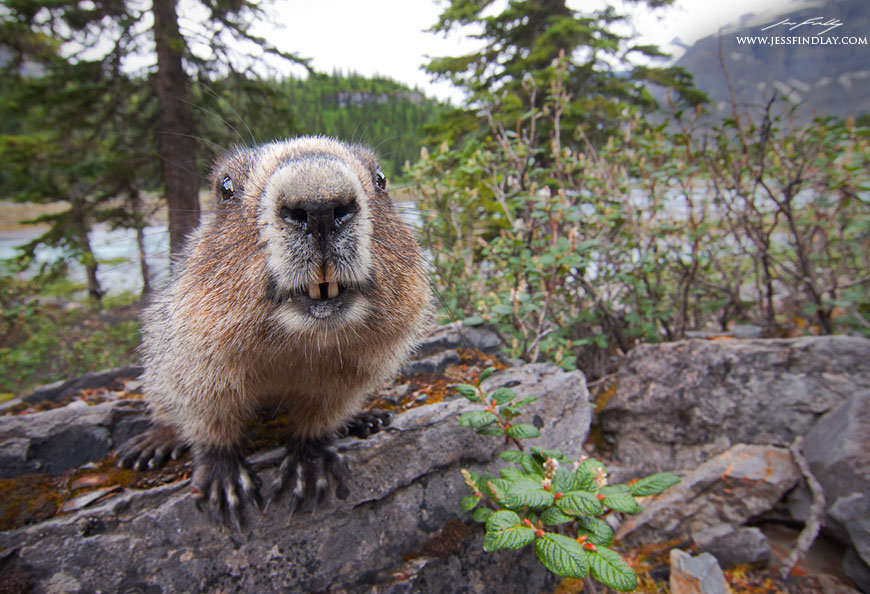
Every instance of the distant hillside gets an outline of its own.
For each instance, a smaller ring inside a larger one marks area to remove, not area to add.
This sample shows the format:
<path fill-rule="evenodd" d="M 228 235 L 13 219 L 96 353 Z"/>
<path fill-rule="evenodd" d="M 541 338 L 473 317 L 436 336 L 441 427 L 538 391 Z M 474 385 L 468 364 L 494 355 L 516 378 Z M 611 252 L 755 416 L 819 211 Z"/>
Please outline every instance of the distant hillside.
<path fill-rule="evenodd" d="M 447 106 L 425 96 L 419 92 L 387 78 L 367 78 L 356 74 L 342 75 L 335 73 L 331 76 L 289 79 L 281 83 L 282 93 L 287 97 L 295 126 L 301 134 L 327 134 L 349 141 L 361 142 L 374 148 L 382 160 L 387 174 L 395 178 L 400 175 L 406 160 L 414 162 L 418 159 L 422 126 L 435 120 Z"/>
<path fill-rule="evenodd" d="M 723 59 L 739 102 L 743 104 L 762 104 L 774 91 L 798 104 L 797 114 L 801 120 L 811 119 L 814 112 L 820 115 L 855 116 L 870 113 L 870 45 L 788 45 L 738 44 L 737 36 L 811 36 L 827 27 L 804 26 L 791 31 L 786 24 L 761 31 L 765 27 L 786 19 L 799 24 L 810 18 L 838 19 L 843 25 L 819 36 L 870 38 L 870 0 L 833 0 L 825 2 L 795 2 L 792 9 L 773 15 L 744 15 L 739 24 L 724 28 L 719 35 L 703 38 L 690 47 L 676 63 L 693 73 L 697 87 L 707 93 L 720 112 L 730 108 L 728 85 L 720 63 L 720 39 Z"/>

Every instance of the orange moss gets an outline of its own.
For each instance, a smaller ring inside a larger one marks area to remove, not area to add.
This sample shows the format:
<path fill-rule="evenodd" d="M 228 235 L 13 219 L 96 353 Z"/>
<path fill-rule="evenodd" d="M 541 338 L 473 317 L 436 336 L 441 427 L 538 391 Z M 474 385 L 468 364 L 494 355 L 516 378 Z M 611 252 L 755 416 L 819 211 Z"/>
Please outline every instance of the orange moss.
<path fill-rule="evenodd" d="M 590 396 L 591 401 L 595 406 L 595 413 L 600 414 L 603 410 L 609 400 L 617 393 L 619 380 L 614 376 L 607 378 L 602 378 L 601 382 Z"/>
<path fill-rule="evenodd" d="M 576 594 L 585 590 L 583 580 L 574 578 L 564 578 L 557 586 L 553 594 Z"/>
<path fill-rule="evenodd" d="M 481 372 L 490 366 L 500 370 L 508 368 L 494 356 L 471 349 L 458 349 L 460 356 L 460 362 L 445 369 L 443 374 L 419 374 L 405 378 L 400 376 L 389 386 L 374 393 L 369 407 L 392 412 L 401 412 L 427 404 L 437 403 L 457 394 L 451 386 L 457 383 L 475 384 L 479 379 Z M 406 383 L 408 387 L 406 392 L 396 403 L 386 400 L 384 394 L 388 389 Z M 420 398 L 425 395 L 425 399 Z"/>
<path fill-rule="evenodd" d="M 62 488 L 62 478 L 52 477 L 46 474 L 29 474 L 10 479 L 0 479 L 0 492 L 4 493 L 0 501 L 0 531 L 10 530 L 24 525 L 38 522 L 49 518 L 55 515 L 60 506 L 66 498 Z"/>

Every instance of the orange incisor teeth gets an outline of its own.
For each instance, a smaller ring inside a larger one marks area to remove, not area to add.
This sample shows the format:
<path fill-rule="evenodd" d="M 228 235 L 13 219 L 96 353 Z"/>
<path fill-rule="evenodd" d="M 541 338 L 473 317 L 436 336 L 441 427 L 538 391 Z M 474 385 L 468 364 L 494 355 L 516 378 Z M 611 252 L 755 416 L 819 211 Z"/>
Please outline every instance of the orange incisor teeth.
<path fill-rule="evenodd" d="M 330 299 L 337 297 L 339 294 L 339 286 L 337 282 L 321 283 L 317 283 L 311 282 L 309 285 L 309 297 L 315 300 L 319 300 L 327 298 Z M 324 287 L 326 291 L 326 297 L 323 297 Z"/>

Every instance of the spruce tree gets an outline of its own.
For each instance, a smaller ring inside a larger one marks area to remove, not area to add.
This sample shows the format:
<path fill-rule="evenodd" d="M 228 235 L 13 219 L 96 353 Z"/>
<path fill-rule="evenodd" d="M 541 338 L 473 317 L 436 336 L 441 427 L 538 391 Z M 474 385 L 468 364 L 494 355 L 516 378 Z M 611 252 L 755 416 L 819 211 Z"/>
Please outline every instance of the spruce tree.
<path fill-rule="evenodd" d="M 481 127 L 476 114 L 482 110 L 496 111 L 507 122 L 520 118 L 532 107 L 541 108 L 554 76 L 557 59 L 563 54 L 566 62 L 564 89 L 571 99 L 568 112 L 562 118 L 563 139 L 569 139 L 578 126 L 588 138 L 601 141 L 616 130 L 626 107 L 651 108 L 657 104 L 648 89 L 651 83 L 673 90 L 677 100 L 692 105 L 705 100 L 704 96 L 693 88 L 690 75 L 677 68 L 658 68 L 636 63 L 636 57 L 660 58 L 664 56 L 657 47 L 634 44 L 632 38 L 614 31 L 627 18 L 610 7 L 594 10 L 574 10 L 563 0 L 511 0 L 501 12 L 487 14 L 495 0 L 450 0 L 430 32 L 445 34 L 467 28 L 478 31 L 470 35 L 484 44 L 478 51 L 459 56 L 433 58 L 425 67 L 436 79 L 447 80 L 467 92 L 468 108 L 452 113 L 439 131 L 441 139 L 456 140 L 457 130 L 472 131 Z M 655 7 L 671 4 L 673 0 L 645 0 L 645 4 Z"/>

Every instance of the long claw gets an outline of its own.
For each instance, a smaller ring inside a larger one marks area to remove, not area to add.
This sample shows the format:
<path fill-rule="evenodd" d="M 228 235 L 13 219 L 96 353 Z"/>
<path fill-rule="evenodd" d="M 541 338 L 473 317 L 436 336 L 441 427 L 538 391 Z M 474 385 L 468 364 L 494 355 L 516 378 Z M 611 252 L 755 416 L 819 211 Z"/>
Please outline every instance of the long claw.
<path fill-rule="evenodd" d="M 119 467 L 130 468 L 138 470 L 159 468 L 166 462 L 169 452 L 176 453 L 180 456 L 188 447 L 177 435 L 173 428 L 161 423 L 156 423 L 145 432 L 133 437 L 126 442 L 117 450 L 119 458 L 118 463 Z"/>
<path fill-rule="evenodd" d="M 331 482 L 337 485 L 336 493 L 341 498 L 348 496 L 345 484 L 347 469 L 342 457 L 326 441 L 311 440 L 307 441 L 293 441 L 288 446 L 288 451 L 279 468 L 276 480 L 271 486 L 269 493 L 270 503 L 289 487 L 288 506 L 291 513 L 295 512 L 305 500 L 311 500 L 318 504 L 323 502 L 327 497 Z"/>
<path fill-rule="evenodd" d="M 238 453 L 232 451 L 208 449 L 197 450 L 193 480 L 193 489 L 195 501 L 199 510 L 205 512 L 212 521 L 220 525 L 228 525 L 238 531 L 243 530 L 245 511 L 245 507 L 250 506 L 259 509 L 260 501 L 258 490 L 260 480 L 244 464 Z"/>

